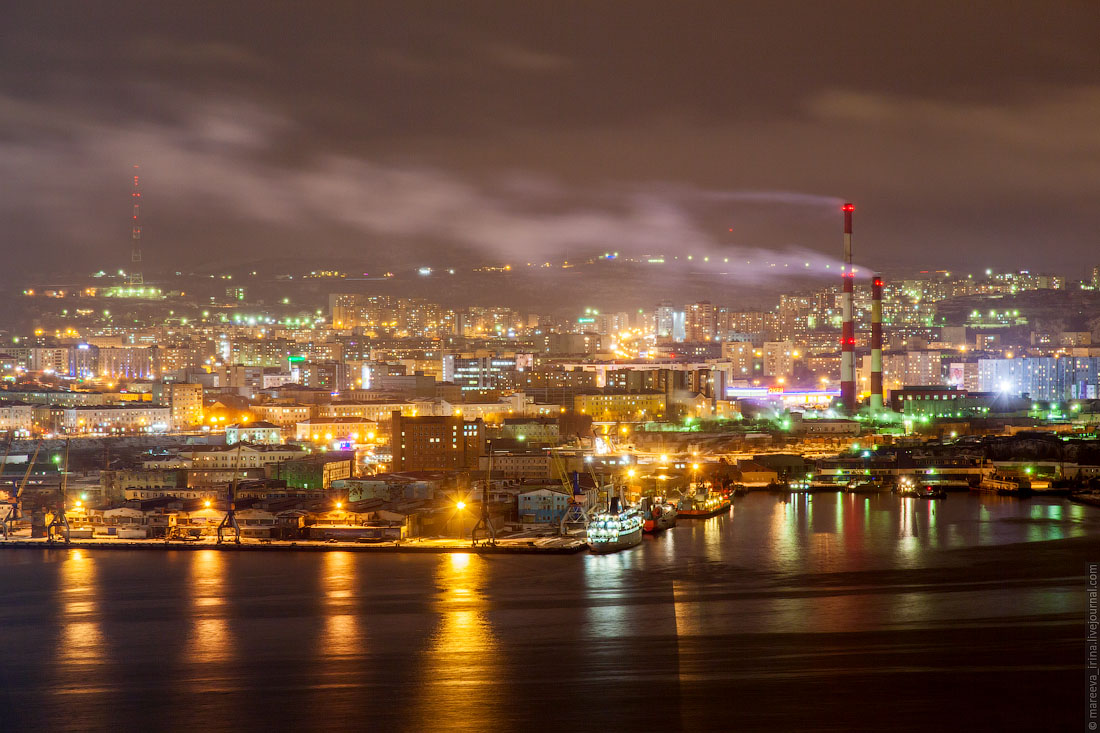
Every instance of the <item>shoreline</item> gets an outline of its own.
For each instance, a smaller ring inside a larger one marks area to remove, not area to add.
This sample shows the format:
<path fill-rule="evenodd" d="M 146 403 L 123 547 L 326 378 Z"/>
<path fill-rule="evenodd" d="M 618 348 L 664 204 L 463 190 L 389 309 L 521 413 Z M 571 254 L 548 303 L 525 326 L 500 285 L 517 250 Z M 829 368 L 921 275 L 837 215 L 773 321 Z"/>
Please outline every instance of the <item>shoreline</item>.
<path fill-rule="evenodd" d="M 373 543 L 302 541 L 280 541 L 262 542 L 247 539 L 239 545 L 233 542 L 176 542 L 167 543 L 162 540 L 73 540 L 69 542 L 47 542 L 44 538 L 0 540 L 0 550 L 9 549 L 67 550 L 76 549 L 87 550 L 190 551 L 211 550 L 233 552 L 308 552 L 347 551 L 371 553 L 443 554 L 450 553 L 555 555 L 570 555 L 586 551 L 587 545 L 582 541 L 552 539 L 553 544 L 535 544 L 530 540 L 498 540 L 496 545 L 475 547 L 460 541 L 438 540 L 398 543 L 389 542 Z"/>

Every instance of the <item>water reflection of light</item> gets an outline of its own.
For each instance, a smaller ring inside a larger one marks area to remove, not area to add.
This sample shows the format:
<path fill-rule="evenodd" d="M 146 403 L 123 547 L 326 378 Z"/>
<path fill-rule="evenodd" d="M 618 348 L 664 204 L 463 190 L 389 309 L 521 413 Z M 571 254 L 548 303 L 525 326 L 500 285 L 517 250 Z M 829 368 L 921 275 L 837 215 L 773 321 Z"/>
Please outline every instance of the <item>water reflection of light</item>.
<path fill-rule="evenodd" d="M 59 607 L 64 609 L 61 615 L 61 637 L 60 660 L 65 663 L 100 664 L 103 651 L 103 636 L 97 617 L 99 611 L 96 586 L 96 569 L 94 561 L 80 549 L 72 549 L 61 565 L 59 589 L 63 595 Z M 91 691 L 82 687 L 80 691 Z"/>
<path fill-rule="evenodd" d="M 356 574 L 355 558 L 353 553 L 338 551 L 324 553 L 324 570 L 322 584 L 324 599 L 324 637 L 322 641 L 322 647 L 326 656 L 355 656 L 362 652 L 362 639 L 356 621 L 354 600 L 356 583 Z"/>
<path fill-rule="evenodd" d="M 506 702 L 501 696 L 493 694 L 494 684 L 499 682 L 497 643 L 487 613 L 489 605 L 484 593 L 488 581 L 489 567 L 486 558 L 466 553 L 450 553 L 440 557 L 436 575 L 437 594 L 433 603 L 433 611 L 439 614 L 439 624 L 423 656 L 420 703 L 417 707 L 418 729 L 455 730 L 467 728 L 474 719 L 497 719 L 503 713 L 498 709 Z"/>
<path fill-rule="evenodd" d="M 224 603 L 224 560 L 222 551 L 212 550 L 201 550 L 193 554 L 191 565 L 192 608 L 191 613 L 192 625 L 188 647 L 190 648 L 192 661 L 200 663 L 214 662 L 232 656 L 235 645 L 231 643 L 227 619 L 223 616 L 221 607 Z"/>
<path fill-rule="evenodd" d="M 625 603 L 629 581 L 628 577 L 634 568 L 637 550 L 629 550 L 605 555 L 587 555 L 584 559 L 585 568 L 586 596 L 589 602 L 586 609 L 591 634 L 596 637 L 620 635 L 624 627 L 627 611 Z M 701 531 L 706 532 L 705 528 L 692 526 L 693 533 Z"/>
<path fill-rule="evenodd" d="M 774 505 L 770 521 L 773 554 L 780 568 L 785 569 L 797 564 L 797 558 L 794 521 L 796 510 L 792 502 L 777 501 Z"/>
<path fill-rule="evenodd" d="M 915 506 L 917 499 L 909 496 L 900 498 L 897 553 L 903 560 L 912 560 L 919 552 L 919 532 L 917 532 Z"/>

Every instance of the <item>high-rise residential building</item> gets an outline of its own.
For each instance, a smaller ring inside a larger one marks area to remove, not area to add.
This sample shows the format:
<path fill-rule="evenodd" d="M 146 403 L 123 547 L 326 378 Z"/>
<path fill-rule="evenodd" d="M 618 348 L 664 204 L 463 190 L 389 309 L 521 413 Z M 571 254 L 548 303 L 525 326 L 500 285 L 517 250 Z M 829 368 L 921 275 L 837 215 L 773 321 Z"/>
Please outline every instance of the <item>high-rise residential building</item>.
<path fill-rule="evenodd" d="M 717 309 L 709 300 L 685 305 L 685 340 L 691 342 L 707 341 L 715 338 L 717 332 L 716 321 Z"/>
<path fill-rule="evenodd" d="M 599 334 L 590 332 L 584 333 L 554 333 L 544 334 L 536 338 L 535 344 L 541 347 L 541 353 L 556 355 L 566 355 L 595 354 L 599 352 L 602 346 L 603 340 Z"/>
<path fill-rule="evenodd" d="M 153 402 L 168 407 L 170 411 L 170 425 L 172 430 L 185 430 L 202 424 L 204 412 L 203 389 L 202 384 L 186 383 L 164 383 L 154 382 L 151 389 Z"/>
<path fill-rule="evenodd" d="M 483 420 L 464 421 L 460 416 L 428 416 L 406 417 L 393 410 L 391 417 L 391 443 L 393 460 L 392 467 L 393 472 L 414 471 L 471 470 L 477 469 L 478 457 L 484 452 L 485 444 Z"/>
<path fill-rule="evenodd" d="M 906 379 L 905 386 L 937 386 L 943 384 L 942 352 L 937 350 L 911 350 L 906 353 Z"/>
<path fill-rule="evenodd" d="M 729 334 L 736 334 L 735 340 L 746 340 L 758 343 L 772 338 L 772 334 L 777 330 L 777 318 L 776 314 L 764 311 L 731 311 L 726 316 Z"/>
<path fill-rule="evenodd" d="M 722 359 L 730 363 L 729 373 L 732 378 L 750 378 L 757 372 L 754 368 L 756 361 L 754 345 L 748 341 L 722 342 Z"/>
<path fill-rule="evenodd" d="M 490 356 L 465 356 L 447 353 L 443 358 L 443 381 L 455 383 L 464 391 L 502 389 L 513 382 L 513 376 L 517 369 L 517 356 L 494 355 Z"/>
<path fill-rule="evenodd" d="M 457 332 L 464 336 L 471 338 L 484 338 L 508 335 L 524 328 L 526 320 L 521 317 L 518 312 L 510 308 L 470 306 L 457 316 Z"/>
<path fill-rule="evenodd" d="M 1091 277 L 1091 283 L 1093 288 L 1100 291 L 1100 265 L 1096 265 L 1092 268 Z"/>
<path fill-rule="evenodd" d="M 656 333 L 659 338 L 670 338 L 676 341 L 684 341 L 684 312 L 676 309 L 670 301 L 662 301 L 656 308 L 655 317 Z"/>
<path fill-rule="evenodd" d="M 1015 396 L 1026 395 L 1033 399 L 1044 400 L 1095 399 L 1100 395 L 1100 357 L 1026 357 L 1010 359 L 982 359 L 978 361 L 979 383 L 982 391 L 997 392 Z"/>
<path fill-rule="evenodd" d="M 793 372 L 795 346 L 792 341 L 780 341 L 778 342 L 764 342 L 763 347 L 763 372 L 765 376 L 789 377 Z"/>
<path fill-rule="evenodd" d="M 298 364 L 299 376 L 299 382 L 305 387 L 330 389 L 335 392 L 350 386 L 347 380 L 347 370 L 344 362 L 302 362 Z"/>

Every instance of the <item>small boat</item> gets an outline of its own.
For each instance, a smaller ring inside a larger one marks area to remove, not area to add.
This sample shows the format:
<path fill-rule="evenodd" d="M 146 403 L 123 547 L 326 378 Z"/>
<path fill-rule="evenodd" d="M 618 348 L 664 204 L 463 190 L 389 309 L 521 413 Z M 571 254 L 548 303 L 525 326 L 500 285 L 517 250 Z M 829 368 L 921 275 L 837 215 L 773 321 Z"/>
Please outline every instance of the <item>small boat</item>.
<path fill-rule="evenodd" d="M 654 498 L 643 499 L 642 509 L 644 521 L 643 529 L 644 533 L 657 533 L 675 526 L 678 514 L 674 504 Z"/>
<path fill-rule="evenodd" d="M 924 485 L 918 486 L 908 477 L 903 477 L 899 483 L 896 490 L 899 496 L 909 498 L 938 499 L 947 499 L 947 491 L 941 487 L 930 485 Z"/>
<path fill-rule="evenodd" d="M 878 493 L 890 491 L 890 487 L 881 481 L 867 480 L 861 482 L 853 481 L 846 485 L 843 490 L 848 493 Z"/>
<path fill-rule="evenodd" d="M 789 492 L 794 493 L 834 492 L 841 488 L 838 484 L 821 481 L 814 481 L 808 479 L 804 480 L 795 480 L 789 482 Z"/>
<path fill-rule="evenodd" d="M 677 507 L 677 516 L 692 519 L 699 519 L 712 517 L 727 512 L 731 505 L 729 497 L 721 493 L 709 491 L 702 494 L 693 493 L 683 497 L 679 500 Z"/>
<path fill-rule="evenodd" d="M 621 508 L 619 498 L 614 496 L 607 511 L 598 512 L 592 515 L 587 526 L 587 543 L 591 552 L 599 554 L 611 553 L 637 546 L 641 542 L 644 522 L 641 512 L 635 507 Z"/>

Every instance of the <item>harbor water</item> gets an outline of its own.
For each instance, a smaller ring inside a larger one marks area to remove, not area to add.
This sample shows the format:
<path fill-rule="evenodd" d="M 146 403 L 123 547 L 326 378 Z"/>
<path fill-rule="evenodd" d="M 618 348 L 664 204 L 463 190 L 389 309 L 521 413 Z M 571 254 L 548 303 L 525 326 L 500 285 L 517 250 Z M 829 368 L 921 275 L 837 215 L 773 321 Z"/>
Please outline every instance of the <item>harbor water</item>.
<path fill-rule="evenodd" d="M 333 552 L 101 551 L 86 549 L 0 549 L 0 730 L 356 730 L 507 731 L 540 730 L 1057 730 L 1085 723 L 1085 571 L 1100 555 L 1100 510 L 1059 500 L 952 494 L 947 500 L 904 499 L 888 494 L 753 494 L 737 499 L 729 514 L 680 524 L 630 550 L 603 556 L 419 555 Z"/>

